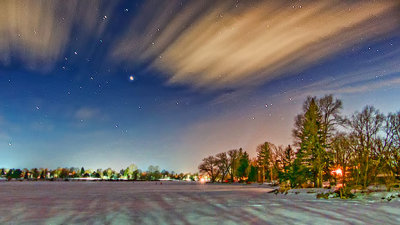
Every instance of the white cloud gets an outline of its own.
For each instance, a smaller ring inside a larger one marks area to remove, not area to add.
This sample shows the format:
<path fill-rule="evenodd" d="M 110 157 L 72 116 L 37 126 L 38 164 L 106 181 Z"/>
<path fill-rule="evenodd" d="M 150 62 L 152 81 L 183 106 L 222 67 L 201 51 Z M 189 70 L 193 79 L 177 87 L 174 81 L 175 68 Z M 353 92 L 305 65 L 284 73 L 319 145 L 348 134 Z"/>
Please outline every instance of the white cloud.
<path fill-rule="evenodd" d="M 221 2 L 209 5 L 209 9 L 200 3 L 193 3 L 180 8 L 172 7 L 171 4 L 150 2 L 146 5 L 134 21 L 126 34 L 118 41 L 112 56 L 114 60 L 130 63 L 141 61 L 152 61 L 150 68 L 168 75 L 170 84 L 184 84 L 196 87 L 218 88 L 235 87 L 240 87 L 257 84 L 301 70 L 355 44 L 387 33 L 398 27 L 398 19 L 394 14 L 398 1 L 365 1 L 361 2 L 323 1 L 298 3 L 294 5 L 283 3 L 261 1 L 252 5 L 246 5 L 237 8 L 229 2 Z M 149 21 L 144 28 L 142 22 L 147 19 Z M 166 8 L 159 13 L 155 13 L 161 8 Z"/>
<path fill-rule="evenodd" d="M 80 1 L 76 0 L 62 1 L 25 1 L 3 0 L 0 4 L 0 63 L 7 64 L 11 63 L 12 58 L 16 57 L 24 62 L 29 69 L 46 70 L 51 69 L 55 62 L 64 54 L 66 46 L 69 44 L 73 29 L 75 30 L 74 36 L 79 35 L 80 40 L 88 36 L 97 37 L 103 33 L 107 22 L 100 18 L 113 8 L 103 8 L 99 1 Z"/>

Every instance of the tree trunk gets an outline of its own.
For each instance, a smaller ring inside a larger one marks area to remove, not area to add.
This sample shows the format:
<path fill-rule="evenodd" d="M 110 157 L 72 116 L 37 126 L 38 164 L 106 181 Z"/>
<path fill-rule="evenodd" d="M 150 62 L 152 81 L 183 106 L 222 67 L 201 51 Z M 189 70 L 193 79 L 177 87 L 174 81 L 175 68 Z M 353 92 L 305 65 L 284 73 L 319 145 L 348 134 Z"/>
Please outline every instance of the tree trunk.
<path fill-rule="evenodd" d="M 343 166 L 342 181 L 342 185 L 343 189 L 345 185 L 345 177 L 346 171 L 346 167 L 344 164 Z"/>
<path fill-rule="evenodd" d="M 322 170 L 320 170 L 319 173 L 319 188 L 322 188 L 322 184 L 323 176 Z"/>
<path fill-rule="evenodd" d="M 369 156 L 367 155 L 366 159 L 366 163 L 364 175 L 364 181 L 363 188 L 365 189 L 367 186 L 368 170 L 369 162 Z"/>
<path fill-rule="evenodd" d="M 270 170 L 270 174 L 271 184 L 273 180 L 273 169 L 271 166 Z"/>
<path fill-rule="evenodd" d="M 261 182 L 264 183 L 265 175 L 265 169 L 263 165 L 262 169 L 261 174 L 262 172 L 261 177 Z"/>

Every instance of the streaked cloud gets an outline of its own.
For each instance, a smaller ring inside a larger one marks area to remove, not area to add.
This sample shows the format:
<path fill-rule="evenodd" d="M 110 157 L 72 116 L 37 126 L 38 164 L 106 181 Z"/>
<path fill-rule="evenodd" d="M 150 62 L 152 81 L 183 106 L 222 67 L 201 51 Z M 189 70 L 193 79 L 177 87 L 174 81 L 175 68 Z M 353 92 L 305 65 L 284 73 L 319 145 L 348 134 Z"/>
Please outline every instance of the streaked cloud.
<path fill-rule="evenodd" d="M 311 1 L 292 3 L 264 2 L 249 2 L 236 4 L 226 1 L 209 4 L 197 1 L 184 5 L 155 2 L 146 3 L 125 34 L 117 43 L 112 56 L 114 60 L 133 64 L 143 61 L 151 62 L 149 68 L 167 75 L 171 84 L 185 84 L 197 87 L 220 88 L 254 85 L 301 70 L 353 45 L 388 33 L 399 26 L 399 19 L 396 13 L 398 1 Z M 149 21 L 144 27 L 142 21 Z"/>
<path fill-rule="evenodd" d="M 349 68 L 340 67 L 335 71 L 326 72 L 326 77 L 304 86 L 295 87 L 288 91 L 287 95 L 291 96 L 295 95 L 299 98 L 304 98 L 308 95 L 323 95 L 327 93 L 341 94 L 364 93 L 376 89 L 398 87 L 400 76 L 400 64 L 398 63 L 400 59 L 400 49 L 396 49 L 385 54 L 380 57 L 376 57 L 372 60 L 361 60 L 353 63 L 353 65 Z"/>
<path fill-rule="evenodd" d="M 83 39 L 89 36 L 94 37 L 98 36 L 104 31 L 107 21 L 102 19 L 103 15 L 112 8 L 100 7 L 100 1 L 80 1 L 76 0 L 66 1 L 23 1 L 5 0 L 0 2 L 0 63 L 7 65 L 16 59 L 21 60 L 25 63 L 28 68 L 40 70 L 50 70 L 56 61 L 62 58 L 68 44 L 73 40 L 78 40 L 81 44 Z"/>
<path fill-rule="evenodd" d="M 229 88 L 258 85 L 275 78 L 287 75 L 306 68 L 353 45 L 386 35 L 400 26 L 398 13 L 399 5 L 398 1 L 305 1 L 298 2 L 246 1 L 241 2 L 223 1 L 145 1 L 134 14 L 126 17 L 130 25 L 112 29 L 116 24 L 112 24 L 111 19 L 120 2 L 82 1 L 21 1 L 5 0 L 0 2 L 0 63 L 4 65 L 12 64 L 14 60 L 21 60 L 29 69 L 50 71 L 57 62 L 85 45 L 86 52 L 76 52 L 80 55 L 94 56 L 95 43 L 101 37 L 113 37 L 105 53 L 116 64 L 136 68 L 147 64 L 149 69 L 167 76 L 169 84 L 182 84 L 190 86 L 210 89 Z"/>
<path fill-rule="evenodd" d="M 341 89 L 334 90 L 335 93 L 343 93 L 347 94 L 354 93 L 361 93 L 382 88 L 397 87 L 400 85 L 400 77 L 395 77 L 395 78 L 380 80 L 377 81 L 372 83 L 358 84 L 340 88 Z"/>

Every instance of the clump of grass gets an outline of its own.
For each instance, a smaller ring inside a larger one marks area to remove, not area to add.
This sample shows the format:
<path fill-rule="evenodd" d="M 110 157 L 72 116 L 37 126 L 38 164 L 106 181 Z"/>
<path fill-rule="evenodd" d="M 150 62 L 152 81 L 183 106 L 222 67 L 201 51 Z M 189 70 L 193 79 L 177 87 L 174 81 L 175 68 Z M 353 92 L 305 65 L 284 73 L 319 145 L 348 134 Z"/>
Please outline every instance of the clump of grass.
<path fill-rule="evenodd" d="M 342 199 L 350 199 L 355 198 L 355 196 L 351 191 L 351 187 L 347 186 L 343 187 L 342 187 L 335 191 L 335 192 L 338 196 L 339 197 Z"/>
<path fill-rule="evenodd" d="M 317 199 L 329 199 L 329 197 L 330 193 L 318 193 L 316 196 Z"/>
<path fill-rule="evenodd" d="M 279 192 L 282 194 L 287 194 L 288 192 L 291 188 L 290 186 L 285 184 L 281 184 L 279 188 Z"/>
<path fill-rule="evenodd" d="M 351 199 L 356 197 L 351 191 L 351 187 L 345 186 L 343 189 L 343 187 L 338 189 L 333 192 L 322 193 L 318 193 L 316 196 L 316 198 L 321 199 L 340 198 L 341 199 Z"/>

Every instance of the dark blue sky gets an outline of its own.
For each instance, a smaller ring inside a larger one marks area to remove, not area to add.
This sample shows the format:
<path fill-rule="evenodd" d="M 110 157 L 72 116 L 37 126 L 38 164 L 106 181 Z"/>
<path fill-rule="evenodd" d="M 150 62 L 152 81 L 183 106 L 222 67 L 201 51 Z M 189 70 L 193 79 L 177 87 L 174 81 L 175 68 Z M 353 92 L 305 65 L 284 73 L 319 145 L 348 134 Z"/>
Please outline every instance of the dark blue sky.
<path fill-rule="evenodd" d="M 395 1 L 334 3 L 330 1 L 280 3 L 257 1 L 114 1 L 56 1 L 44 3 L 29 1 L 1 1 L 0 9 L 0 167 L 58 167 L 83 166 L 94 169 L 111 167 L 118 169 L 133 163 L 144 169 L 151 164 L 174 171 L 195 171 L 200 160 L 207 155 L 241 147 L 254 155 L 256 145 L 268 140 L 277 144 L 290 144 L 293 121 L 307 95 L 333 94 L 344 101 L 344 113 L 348 115 L 368 104 L 375 106 L 385 113 L 398 111 L 400 107 L 400 27 L 399 4 Z"/>

